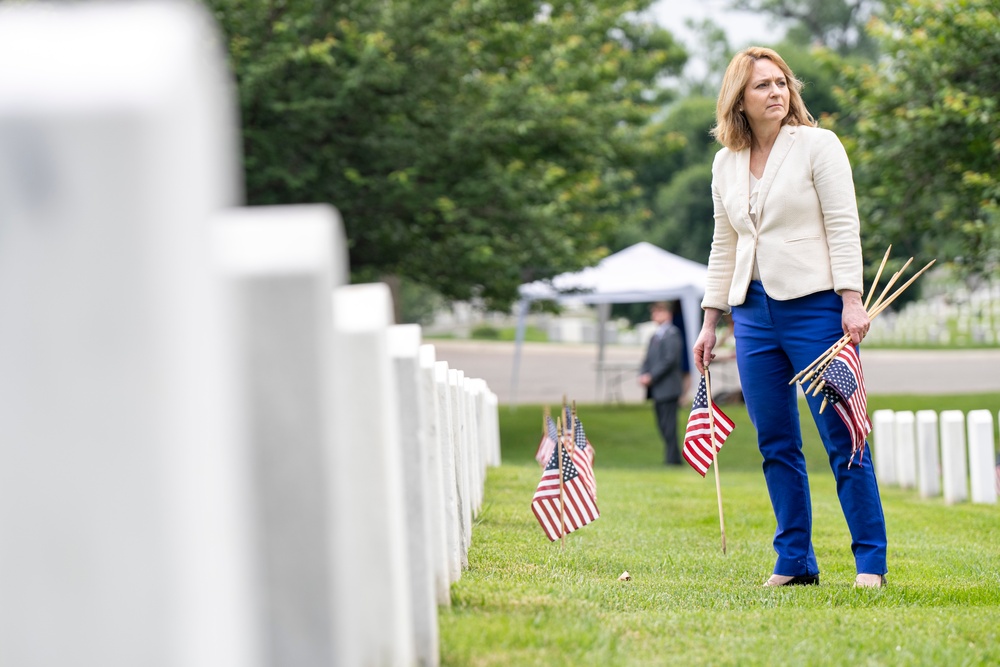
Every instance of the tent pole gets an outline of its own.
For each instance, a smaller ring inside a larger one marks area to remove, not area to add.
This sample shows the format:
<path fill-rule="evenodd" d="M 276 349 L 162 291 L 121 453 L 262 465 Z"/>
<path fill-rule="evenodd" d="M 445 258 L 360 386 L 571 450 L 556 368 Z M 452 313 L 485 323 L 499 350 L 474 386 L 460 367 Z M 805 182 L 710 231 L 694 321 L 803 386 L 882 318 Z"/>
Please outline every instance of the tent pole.
<path fill-rule="evenodd" d="M 513 361 L 510 394 L 510 408 L 512 412 L 516 411 L 519 376 L 519 370 L 521 358 L 521 351 L 525 336 L 526 322 L 526 318 L 530 304 L 530 300 L 522 299 L 517 304 L 517 320 L 515 340 L 514 359 Z"/>
<path fill-rule="evenodd" d="M 611 303 L 596 303 L 598 315 L 598 328 L 597 332 L 598 350 L 595 395 L 595 402 L 605 402 L 600 389 L 604 386 L 605 362 L 606 332 L 606 325 L 608 321 L 611 308 Z"/>

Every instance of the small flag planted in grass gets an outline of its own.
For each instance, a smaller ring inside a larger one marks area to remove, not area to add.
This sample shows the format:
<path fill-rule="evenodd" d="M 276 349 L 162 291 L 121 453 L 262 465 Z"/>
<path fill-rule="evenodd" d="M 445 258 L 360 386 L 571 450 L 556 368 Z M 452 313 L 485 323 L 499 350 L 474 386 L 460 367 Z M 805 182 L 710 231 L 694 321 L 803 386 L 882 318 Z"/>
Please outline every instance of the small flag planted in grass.
<path fill-rule="evenodd" d="M 567 448 L 558 446 L 553 452 L 546 466 L 531 503 L 532 511 L 548 538 L 553 541 L 586 525 L 599 517 L 599 510 Z"/>
<path fill-rule="evenodd" d="M 694 400 L 686 431 L 682 455 L 691 466 L 704 477 L 715 458 L 716 450 L 721 448 L 736 425 L 713 401 L 712 407 L 714 415 L 714 431 L 715 443 L 713 444 L 710 437 L 710 417 L 705 377 L 702 376 L 697 394 Z"/>
<path fill-rule="evenodd" d="M 535 458 L 541 466 L 545 466 L 551 456 L 553 451 L 556 447 L 557 433 L 556 425 L 546 407 L 546 410 L 543 419 L 543 436 L 536 452 Z"/>
<path fill-rule="evenodd" d="M 574 417 L 574 421 L 572 457 L 577 467 L 591 497 L 596 501 L 596 482 L 593 468 L 594 450 L 585 433 L 582 423 L 578 418 Z"/>

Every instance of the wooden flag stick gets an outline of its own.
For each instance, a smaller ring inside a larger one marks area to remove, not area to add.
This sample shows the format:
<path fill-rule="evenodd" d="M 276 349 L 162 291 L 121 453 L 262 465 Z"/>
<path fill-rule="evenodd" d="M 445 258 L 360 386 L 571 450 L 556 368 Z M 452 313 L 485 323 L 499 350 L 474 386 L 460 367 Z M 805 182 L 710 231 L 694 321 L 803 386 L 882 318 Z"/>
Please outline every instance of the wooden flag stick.
<path fill-rule="evenodd" d="M 879 304 L 870 315 L 872 318 L 878 315 L 883 311 L 906 289 L 921 275 L 933 265 L 937 260 L 932 260 L 920 270 L 898 289 L 883 303 Z"/>
<path fill-rule="evenodd" d="M 562 420 L 562 415 L 559 419 L 557 435 L 557 454 L 559 470 L 560 508 L 560 533 L 561 549 L 565 548 L 565 536 L 566 532 L 565 519 L 565 503 L 564 492 L 563 469 L 563 434 L 564 432 Z"/>
<path fill-rule="evenodd" d="M 812 382 L 805 391 L 807 394 L 815 389 L 819 383 L 823 371 L 851 340 L 849 334 L 844 334 L 835 344 L 794 377 L 790 384 L 797 381 L 801 384 L 812 378 Z M 867 312 L 871 321 L 887 308 L 918 278 L 934 264 L 937 260 L 932 260 L 896 290 L 887 298 L 885 296 L 914 258 L 911 257 L 899 271 L 895 273 L 878 298 Z M 815 390 L 817 395 L 819 390 Z"/>
<path fill-rule="evenodd" d="M 821 355 L 811 364 L 793 378 L 792 383 L 801 376 L 801 383 L 814 378 L 805 393 L 814 389 L 826 365 L 830 363 L 850 341 L 850 334 L 844 334 L 834 345 Z M 891 246 L 887 250 L 871 288 L 865 303 L 865 307 L 870 319 L 874 318 L 873 314 L 882 310 L 877 310 L 882 303 L 885 295 L 912 261 L 912 257 L 905 263 L 901 270 L 896 272 L 890 280 L 879 297 L 869 310 L 869 303 L 875 290 L 889 253 Z"/>
<path fill-rule="evenodd" d="M 812 375 L 811 373 L 807 374 L 811 370 L 831 353 L 835 350 L 841 341 L 839 340 L 832 345 L 823 353 L 804 369 L 795 375 L 789 383 L 790 385 L 801 379 L 803 382 L 809 379 Z"/>
<path fill-rule="evenodd" d="M 878 308 L 891 288 L 902 275 L 913 260 L 911 256 L 900 270 L 894 273 L 894 274 L 881 293 L 879 297 L 869 310 L 870 313 L 878 309 Z"/>
<path fill-rule="evenodd" d="M 714 453 L 714 470 L 717 494 L 721 535 L 721 541 L 722 551 L 725 556 L 726 552 L 726 539 L 720 478 L 719 469 L 719 448 L 715 436 L 714 406 L 711 389 L 709 369 L 706 367 L 705 371 L 706 389 L 708 407 L 710 430 L 710 438 L 713 445 Z"/>
<path fill-rule="evenodd" d="M 881 275 L 888 258 L 892 247 L 890 243 L 887 249 L 872 284 L 865 302 L 864 306 L 867 311 Z"/>

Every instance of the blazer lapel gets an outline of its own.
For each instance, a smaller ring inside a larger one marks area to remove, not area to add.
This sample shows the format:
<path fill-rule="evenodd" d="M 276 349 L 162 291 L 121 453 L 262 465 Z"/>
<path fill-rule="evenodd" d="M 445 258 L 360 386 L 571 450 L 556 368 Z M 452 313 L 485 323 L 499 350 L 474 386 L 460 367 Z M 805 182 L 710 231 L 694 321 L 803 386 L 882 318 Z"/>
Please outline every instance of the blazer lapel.
<path fill-rule="evenodd" d="M 736 159 L 737 189 L 739 208 L 739 218 L 752 235 L 756 236 L 757 232 L 756 228 L 749 215 L 749 173 L 750 149 L 746 148 L 735 154 Z"/>
<path fill-rule="evenodd" d="M 785 125 L 781 128 L 767 161 L 761 182 L 757 202 L 758 220 L 762 222 L 766 199 L 772 184 L 784 160 L 794 143 L 796 130 L 794 126 Z"/>

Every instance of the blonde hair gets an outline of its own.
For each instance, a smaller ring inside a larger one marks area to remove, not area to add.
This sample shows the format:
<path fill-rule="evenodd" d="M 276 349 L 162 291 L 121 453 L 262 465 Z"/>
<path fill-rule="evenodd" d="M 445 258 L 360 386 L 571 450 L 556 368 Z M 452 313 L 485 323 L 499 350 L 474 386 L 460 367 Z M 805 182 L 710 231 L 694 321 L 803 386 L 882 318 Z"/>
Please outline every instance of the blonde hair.
<path fill-rule="evenodd" d="M 778 53 L 771 49 L 763 47 L 750 47 L 734 55 L 726 69 L 720 89 L 716 107 L 716 123 L 711 133 L 722 144 L 734 152 L 750 147 L 752 136 L 751 128 L 743 112 L 739 110 L 742 104 L 745 89 L 752 75 L 754 63 L 761 59 L 767 59 L 774 63 L 783 73 L 788 83 L 789 91 L 789 111 L 781 124 L 817 126 L 816 122 L 806 108 L 800 94 L 803 83 L 796 78 L 788 66 Z"/>

